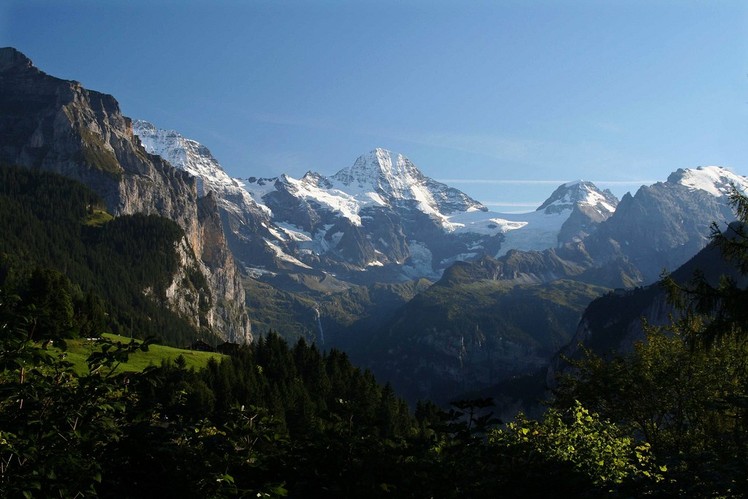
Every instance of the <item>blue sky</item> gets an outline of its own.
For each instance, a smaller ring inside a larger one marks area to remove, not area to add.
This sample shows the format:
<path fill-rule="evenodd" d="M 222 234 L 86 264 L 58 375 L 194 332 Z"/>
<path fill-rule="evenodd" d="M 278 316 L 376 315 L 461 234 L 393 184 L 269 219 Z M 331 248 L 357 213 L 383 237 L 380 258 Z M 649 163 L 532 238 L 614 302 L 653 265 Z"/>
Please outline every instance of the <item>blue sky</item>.
<path fill-rule="evenodd" d="M 5 0 L 0 7 L 0 45 L 17 47 L 46 72 L 116 96 L 126 116 L 149 120 L 159 127 L 174 129 L 205 144 L 233 177 L 300 175 L 311 169 L 327 175 L 352 164 L 356 157 L 378 146 L 404 153 L 425 172 L 500 210 L 529 210 L 544 200 L 560 182 L 577 179 L 599 181 L 619 196 L 643 183 L 662 180 L 676 168 L 718 164 L 748 175 L 748 1 L 473 1 L 219 1 L 65 1 Z"/>

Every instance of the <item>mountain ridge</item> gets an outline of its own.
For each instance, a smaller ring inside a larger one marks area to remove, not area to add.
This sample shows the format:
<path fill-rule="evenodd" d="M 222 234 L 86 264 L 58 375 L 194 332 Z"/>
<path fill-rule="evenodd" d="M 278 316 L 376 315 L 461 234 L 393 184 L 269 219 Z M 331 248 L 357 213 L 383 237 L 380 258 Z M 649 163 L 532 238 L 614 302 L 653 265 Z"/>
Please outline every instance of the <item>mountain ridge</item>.
<path fill-rule="evenodd" d="M 618 200 L 607 191 L 601 191 L 589 182 L 573 182 L 558 188 L 568 191 L 581 186 L 586 195 L 577 195 L 563 203 L 550 197 L 541 211 L 522 215 L 491 212 L 483 205 L 463 192 L 428 177 L 403 155 L 379 147 L 358 157 L 351 165 L 328 177 L 310 170 L 298 180 L 286 174 L 268 178 L 230 179 L 211 155 L 205 157 L 215 171 L 199 171 L 181 159 L 187 146 L 210 152 L 189 139 L 174 140 L 178 132 L 160 131 L 149 124 L 136 129 L 151 152 L 161 152 L 196 175 L 203 175 L 220 197 L 225 184 L 240 191 L 256 213 L 243 223 L 251 228 L 246 235 L 237 237 L 232 249 L 249 272 L 259 276 L 288 272 L 323 271 L 357 282 L 370 284 L 378 280 L 394 282 L 423 277 L 435 280 L 454 261 L 479 259 L 483 256 L 500 256 L 511 249 L 541 250 L 584 238 L 615 209 Z M 226 233 L 239 234 L 242 224 L 233 224 Z M 251 245 L 252 252 L 241 247 Z"/>
<path fill-rule="evenodd" d="M 565 209 L 571 209 L 576 205 L 580 205 L 597 207 L 609 215 L 613 213 L 618 203 L 618 199 L 608 190 L 600 191 L 592 182 L 580 180 L 565 183 L 558 187 L 536 210 L 551 213 Z"/>
<path fill-rule="evenodd" d="M 232 256 L 225 244 L 223 230 L 216 223 L 214 199 L 210 196 L 198 197 L 196 179 L 191 175 L 175 168 L 159 156 L 147 154 L 133 133 L 131 120 L 121 114 L 117 100 L 112 96 L 83 88 L 78 82 L 59 79 L 42 72 L 25 56 L 14 48 L 2 48 L 0 54 L 0 162 L 60 174 L 83 183 L 100 195 L 113 215 L 140 213 L 161 215 L 174 221 L 184 230 L 187 245 L 197 258 L 200 269 L 207 279 L 213 299 L 205 325 L 228 339 L 240 342 L 251 341 L 251 326 L 244 304 L 244 294 Z M 179 301 L 188 298 L 179 293 L 171 297 L 173 306 L 180 308 Z"/>

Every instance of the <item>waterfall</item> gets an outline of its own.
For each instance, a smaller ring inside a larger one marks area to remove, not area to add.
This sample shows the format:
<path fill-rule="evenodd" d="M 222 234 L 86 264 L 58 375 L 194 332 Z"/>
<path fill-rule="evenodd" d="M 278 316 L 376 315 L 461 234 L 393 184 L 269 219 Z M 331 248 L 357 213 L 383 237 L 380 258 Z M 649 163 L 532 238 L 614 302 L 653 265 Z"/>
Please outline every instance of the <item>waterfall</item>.
<path fill-rule="evenodd" d="M 315 306 L 314 309 L 316 317 L 317 324 L 320 336 L 320 345 L 324 345 L 325 341 L 324 336 L 324 331 L 322 327 L 319 309 L 318 306 Z"/>

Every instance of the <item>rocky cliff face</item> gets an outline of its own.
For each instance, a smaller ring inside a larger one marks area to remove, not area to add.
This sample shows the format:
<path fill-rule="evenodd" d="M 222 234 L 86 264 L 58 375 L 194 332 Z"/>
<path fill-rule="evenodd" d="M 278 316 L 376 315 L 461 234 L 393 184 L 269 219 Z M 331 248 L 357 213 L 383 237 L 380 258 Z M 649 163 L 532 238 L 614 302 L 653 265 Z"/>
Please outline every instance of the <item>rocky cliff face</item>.
<path fill-rule="evenodd" d="M 116 215 L 136 213 L 157 214 L 176 221 L 184 230 L 189 246 L 196 256 L 201 270 L 207 277 L 212 297 L 212 311 L 207 316 L 210 327 L 227 339 L 246 342 L 252 338 L 248 317 L 243 307 L 244 293 L 234 269 L 233 259 L 226 247 L 219 223 L 216 228 L 215 202 L 199 199 L 197 180 L 191 175 L 177 169 L 161 158 L 147 153 L 133 134 L 131 120 L 123 116 L 116 101 L 112 96 L 84 89 L 79 83 L 55 78 L 40 71 L 23 54 L 12 48 L 0 49 L 0 163 L 17 165 L 58 173 L 84 183 L 102 196 L 111 212 Z M 182 309 L 181 299 L 176 292 L 171 298 L 175 308 Z"/>
<path fill-rule="evenodd" d="M 172 165 L 194 176 L 197 181 L 198 194 L 201 198 L 212 192 L 221 218 L 229 247 L 235 258 L 240 262 L 252 262 L 254 265 L 268 267 L 273 265 L 273 254 L 267 247 L 265 240 L 274 238 L 269 228 L 269 215 L 259 207 L 243 187 L 241 182 L 232 178 L 226 173 L 207 147 L 193 140 L 186 138 L 174 130 L 162 130 L 143 120 L 135 120 L 133 124 L 133 131 L 149 153 L 163 157 Z"/>
<path fill-rule="evenodd" d="M 663 269 L 673 270 L 681 265 L 708 244 L 711 223 L 731 222 L 735 218 L 726 193 L 716 194 L 707 190 L 683 185 L 672 176 L 668 181 L 640 188 L 634 196 L 628 195 L 624 196 L 614 214 L 600 226 L 596 232 L 584 241 L 587 251 L 599 262 L 624 257 L 641 270 L 645 283 L 656 281 Z M 738 185 L 748 185 L 745 178 L 732 175 L 732 179 Z M 699 170 L 688 170 L 695 173 Z"/>

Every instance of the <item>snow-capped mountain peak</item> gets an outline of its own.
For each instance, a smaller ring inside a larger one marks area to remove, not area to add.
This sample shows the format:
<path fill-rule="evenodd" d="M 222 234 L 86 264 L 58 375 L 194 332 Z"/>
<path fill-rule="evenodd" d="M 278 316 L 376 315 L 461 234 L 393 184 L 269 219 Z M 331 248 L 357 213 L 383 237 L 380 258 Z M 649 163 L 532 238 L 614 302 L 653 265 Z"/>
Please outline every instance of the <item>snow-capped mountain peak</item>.
<path fill-rule="evenodd" d="M 748 192 L 748 178 L 735 174 L 726 168 L 717 166 L 700 166 L 696 168 L 679 169 L 674 172 L 668 177 L 667 182 L 679 184 L 692 189 L 696 189 L 705 191 L 717 197 L 728 196 L 732 191 L 733 185 L 744 192 Z"/>
<path fill-rule="evenodd" d="M 401 196 L 405 187 L 424 182 L 424 176 L 412 162 L 401 154 L 394 153 L 382 148 L 378 148 L 357 158 L 353 165 L 343 169 L 331 177 L 335 180 L 348 187 L 364 190 L 374 190 L 393 195 L 397 197 Z"/>
<path fill-rule="evenodd" d="M 347 185 L 351 185 L 354 181 L 367 182 L 373 178 L 377 178 L 379 174 L 389 165 L 391 169 L 391 159 L 392 153 L 384 149 L 378 148 L 370 152 L 359 156 L 351 166 L 342 169 L 332 177 Z"/>
<path fill-rule="evenodd" d="M 137 135 L 146 151 L 152 154 L 161 156 L 174 166 L 188 172 L 197 179 L 198 193 L 201 197 L 210 191 L 215 192 L 222 207 L 243 219 L 249 214 L 264 219 L 266 215 L 242 186 L 240 181 L 232 178 L 227 174 L 208 148 L 196 141 L 185 137 L 173 130 L 163 130 L 144 120 L 133 120 L 133 133 Z"/>
<path fill-rule="evenodd" d="M 193 140 L 186 138 L 174 130 L 164 130 L 156 128 L 153 124 L 143 120 L 134 120 L 133 125 L 133 131 L 139 138 L 143 146 L 149 153 L 161 156 L 174 166 L 190 173 L 198 179 L 199 196 L 205 195 L 205 184 L 212 185 L 235 185 L 234 181 L 227 174 L 205 146 Z"/>
<path fill-rule="evenodd" d="M 357 159 L 352 166 L 341 170 L 330 178 L 339 188 L 357 196 L 363 194 L 371 198 L 370 192 L 382 198 L 388 203 L 415 202 L 421 211 L 434 215 L 440 218 L 444 215 L 458 211 L 487 211 L 483 205 L 460 191 L 425 176 L 406 156 L 381 148 L 377 148 Z"/>
<path fill-rule="evenodd" d="M 591 207 L 602 214 L 609 215 L 613 213 L 618 203 L 618 199 L 608 190 L 600 191 L 592 182 L 580 180 L 564 183 L 556 189 L 551 195 L 536 211 L 543 211 L 548 214 L 561 212 L 567 210 L 572 210 L 575 206 L 584 207 Z"/>

